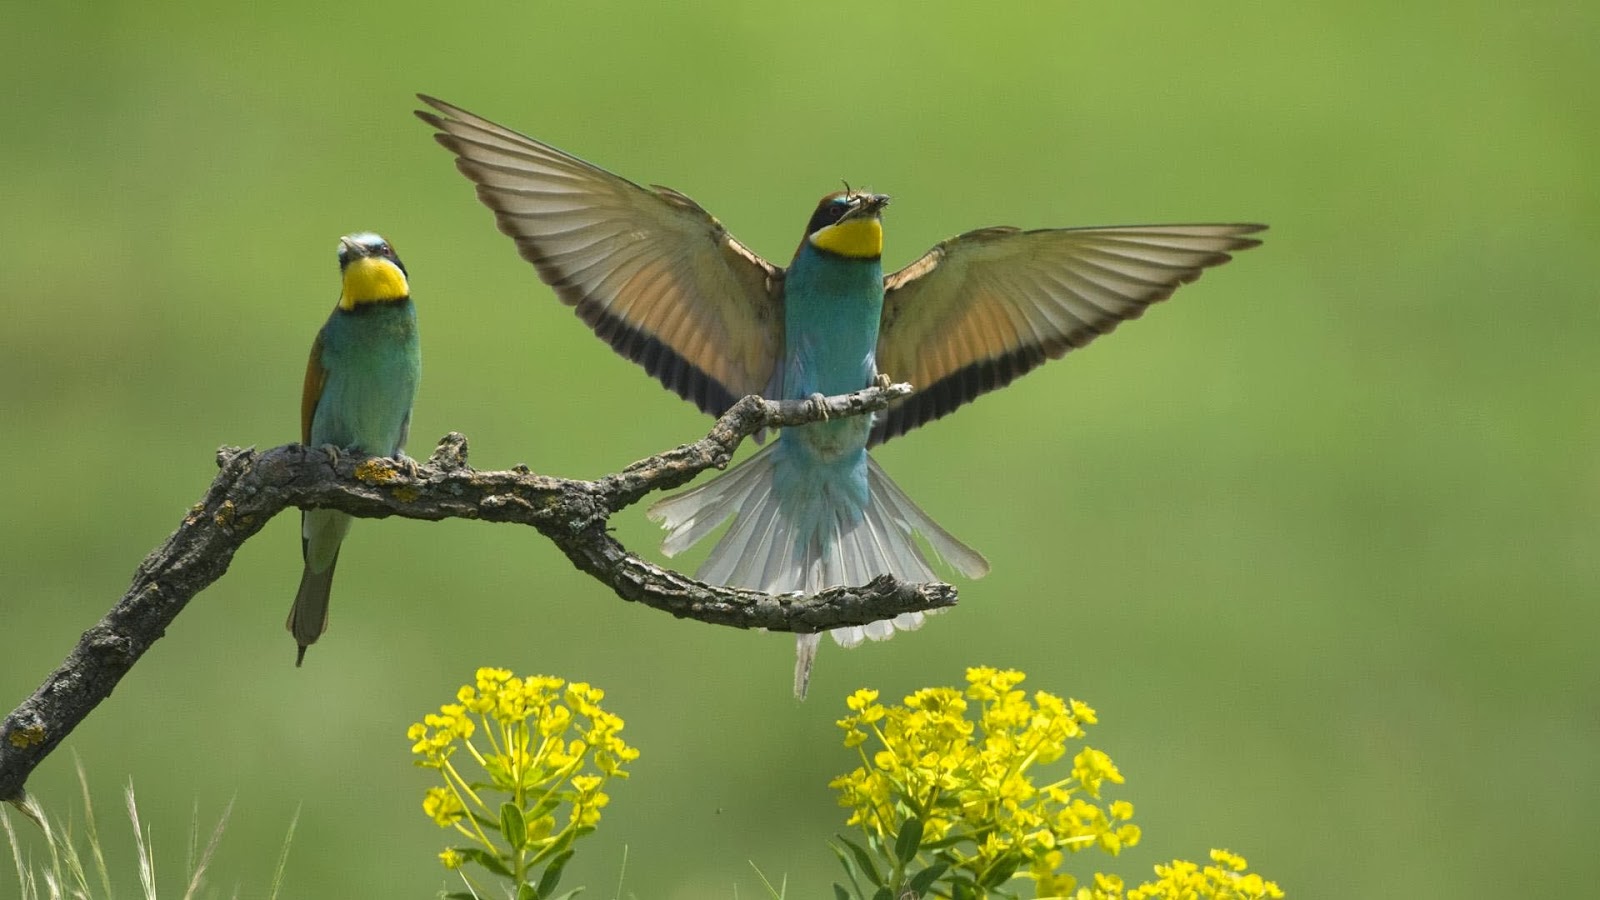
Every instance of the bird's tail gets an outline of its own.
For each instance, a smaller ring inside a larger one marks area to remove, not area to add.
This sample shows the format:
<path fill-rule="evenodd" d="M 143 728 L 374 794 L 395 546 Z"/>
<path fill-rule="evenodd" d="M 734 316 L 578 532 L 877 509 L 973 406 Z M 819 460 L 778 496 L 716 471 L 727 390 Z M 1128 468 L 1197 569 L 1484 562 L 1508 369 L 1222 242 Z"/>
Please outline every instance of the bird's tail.
<path fill-rule="evenodd" d="M 982 556 L 946 532 L 901 491 L 870 457 L 866 458 L 867 499 L 864 508 L 819 486 L 815 495 L 796 500 L 775 489 L 774 474 L 786 461 L 776 441 L 743 464 L 700 487 L 656 502 L 647 513 L 668 531 L 662 549 L 670 557 L 694 544 L 731 516 L 736 519 L 696 574 L 703 581 L 776 593 L 800 592 L 811 594 L 832 586 L 861 585 L 884 573 L 908 581 L 933 581 L 937 577 L 912 536 L 919 532 L 935 552 L 960 573 L 974 579 L 986 574 L 989 566 Z M 884 621 L 832 630 L 831 634 L 840 645 L 853 648 L 865 639 L 886 640 L 897 631 L 920 628 L 925 614 L 912 611 Z M 820 635 L 797 635 L 796 696 L 804 698 Z"/>
<path fill-rule="evenodd" d="M 316 642 L 327 628 L 330 593 L 340 545 L 349 528 L 350 516 L 332 510 L 314 510 L 303 513 L 302 540 L 304 566 L 302 577 L 293 606 L 286 622 L 286 628 L 296 639 L 298 646 L 296 666 L 301 666 L 307 647 Z"/>

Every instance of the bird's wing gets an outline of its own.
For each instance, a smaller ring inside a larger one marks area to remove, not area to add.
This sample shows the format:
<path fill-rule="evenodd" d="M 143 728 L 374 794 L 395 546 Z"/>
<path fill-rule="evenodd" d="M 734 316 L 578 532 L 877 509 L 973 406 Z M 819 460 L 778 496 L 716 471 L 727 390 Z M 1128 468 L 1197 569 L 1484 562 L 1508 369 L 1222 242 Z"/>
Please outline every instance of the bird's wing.
<path fill-rule="evenodd" d="M 438 113 L 418 110 L 417 115 L 437 130 L 436 139 L 457 156 L 457 168 L 476 184 L 479 199 L 494 212 L 501 231 L 510 236 L 544 281 L 619 353 L 638 363 L 669 388 L 715 416 L 743 395 L 764 392 L 782 344 L 781 271 L 735 240 L 719 222 L 688 197 L 665 187 L 644 188 L 563 152 L 436 99 L 419 96 Z"/>
<path fill-rule="evenodd" d="M 303 388 L 302 403 L 302 422 L 301 443 L 310 445 L 313 420 L 327 379 L 327 371 L 322 362 L 323 338 L 320 330 L 310 351 Z"/>
<path fill-rule="evenodd" d="M 1204 224 L 1033 230 L 998 227 L 969 232 L 940 243 L 913 264 L 885 278 L 885 301 L 877 353 L 877 368 L 898 381 L 908 381 L 918 390 L 879 416 L 871 442 L 880 443 L 944 415 L 981 394 L 1003 386 L 1037 366 L 1112 330 L 1120 321 L 1139 316 L 1149 304 L 1168 298 L 1180 285 L 1197 279 L 1203 269 L 1228 261 L 1231 253 L 1260 244 L 1247 236 L 1265 227 L 1251 224 Z"/>

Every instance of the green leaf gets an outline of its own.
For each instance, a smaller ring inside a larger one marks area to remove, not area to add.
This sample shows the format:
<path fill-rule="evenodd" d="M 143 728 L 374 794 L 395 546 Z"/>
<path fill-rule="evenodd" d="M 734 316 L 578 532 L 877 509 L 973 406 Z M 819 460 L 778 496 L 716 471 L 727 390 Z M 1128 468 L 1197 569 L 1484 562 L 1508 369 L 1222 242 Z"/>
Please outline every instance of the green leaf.
<path fill-rule="evenodd" d="M 879 871 L 870 854 L 858 844 L 840 835 L 840 839 L 850 851 L 864 876 L 875 886 L 881 886 L 885 884 L 885 879 Z"/>
<path fill-rule="evenodd" d="M 987 891 L 978 887 L 972 872 L 966 869 L 958 867 L 947 872 L 944 880 L 950 887 L 950 897 L 954 900 L 974 900 L 988 897 Z"/>
<path fill-rule="evenodd" d="M 478 847 L 459 848 L 459 852 L 465 857 L 480 866 L 497 875 L 508 878 L 514 877 L 510 869 L 496 855 Z"/>
<path fill-rule="evenodd" d="M 568 850 L 554 858 L 545 869 L 539 880 L 536 893 L 536 898 L 547 898 L 552 895 L 562 876 L 564 867 L 573 855 L 573 851 Z"/>
<path fill-rule="evenodd" d="M 845 870 L 849 879 L 852 883 L 856 897 L 864 896 L 858 875 L 858 871 L 851 855 L 837 843 L 830 841 L 828 846 L 834 853 Z"/>
<path fill-rule="evenodd" d="M 909 889 L 920 896 L 927 895 L 930 889 L 949 869 L 948 862 L 940 860 L 918 872 L 909 879 L 908 884 Z"/>
<path fill-rule="evenodd" d="M 872 900 L 895 900 L 894 894 L 888 886 L 886 885 L 880 887 L 874 894 Z"/>
<path fill-rule="evenodd" d="M 1000 858 L 979 880 L 980 887 L 989 888 L 996 888 L 1011 878 L 1020 864 L 1020 857 L 1012 856 Z"/>
<path fill-rule="evenodd" d="M 539 895 L 536 888 L 531 884 L 524 882 L 518 886 L 516 900 L 539 900 Z"/>
<path fill-rule="evenodd" d="M 440 900 L 482 900 L 470 892 L 462 892 L 459 891 L 440 894 Z"/>
<path fill-rule="evenodd" d="M 517 804 L 510 802 L 504 802 L 500 809 L 500 816 L 501 832 L 514 852 L 521 850 L 527 845 L 527 830 L 523 812 Z"/>
<path fill-rule="evenodd" d="M 905 821 L 897 836 L 894 848 L 894 857 L 903 866 L 914 859 L 918 851 L 923 832 L 923 824 L 919 817 L 912 816 Z"/>
<path fill-rule="evenodd" d="M 833 887 L 835 900 L 852 900 L 851 894 L 840 884 L 834 882 Z"/>
<path fill-rule="evenodd" d="M 548 900 L 570 900 L 582 892 L 585 888 L 581 886 L 574 888 L 558 897 L 548 898 Z"/>

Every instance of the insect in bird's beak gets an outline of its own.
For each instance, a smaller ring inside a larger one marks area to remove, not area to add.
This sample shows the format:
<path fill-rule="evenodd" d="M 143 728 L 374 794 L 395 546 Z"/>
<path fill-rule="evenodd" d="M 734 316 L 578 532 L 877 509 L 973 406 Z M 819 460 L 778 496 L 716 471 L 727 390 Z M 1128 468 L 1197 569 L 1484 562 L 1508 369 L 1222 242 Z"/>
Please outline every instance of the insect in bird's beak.
<path fill-rule="evenodd" d="M 890 203 L 890 196 L 865 192 L 854 192 L 850 196 L 853 206 L 841 217 L 841 221 L 864 216 L 871 216 L 879 214 Z"/>

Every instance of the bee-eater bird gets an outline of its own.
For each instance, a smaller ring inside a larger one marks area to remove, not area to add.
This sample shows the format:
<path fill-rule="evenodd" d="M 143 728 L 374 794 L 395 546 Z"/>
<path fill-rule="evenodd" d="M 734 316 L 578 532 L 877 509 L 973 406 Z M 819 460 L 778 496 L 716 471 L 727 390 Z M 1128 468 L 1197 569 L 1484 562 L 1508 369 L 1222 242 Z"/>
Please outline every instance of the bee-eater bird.
<path fill-rule="evenodd" d="M 400 453 L 406 439 L 421 366 L 415 309 L 410 296 L 406 269 L 387 240 L 370 232 L 341 237 L 338 253 L 343 285 L 338 303 L 317 336 L 310 353 L 303 390 L 301 441 L 309 447 L 327 447 L 336 458 L 341 449 L 373 457 L 390 457 L 409 464 Z M 302 512 L 303 575 L 286 627 L 298 643 L 296 666 L 302 664 L 306 649 L 327 629 L 330 588 L 341 544 L 349 529 L 351 516 L 332 509 L 317 509 Z"/>
<path fill-rule="evenodd" d="M 668 532 L 662 548 L 670 556 L 690 546 L 731 517 L 735 520 L 697 573 L 705 581 L 778 593 L 862 584 L 885 572 L 909 581 L 932 581 L 935 575 L 912 537 L 916 532 L 961 574 L 977 579 L 988 571 L 987 562 L 924 514 L 870 458 L 868 448 L 929 422 L 1114 328 L 1238 251 L 1257 245 L 1258 224 L 1210 224 L 1031 230 L 985 227 L 942 242 L 907 267 L 885 277 L 881 267 L 883 195 L 851 190 L 829 194 L 817 206 L 788 268 L 774 266 L 746 247 L 692 199 L 670 188 L 640 186 L 566 153 L 432 97 L 420 96 L 434 111 L 419 111 L 523 256 L 601 339 L 707 413 L 718 416 L 744 394 L 783 400 L 856 391 L 885 373 L 916 388 L 881 414 L 787 428 L 750 460 L 700 487 L 658 502 L 649 512 Z M 887 621 L 832 631 L 844 647 L 920 626 L 923 614 L 910 612 Z M 795 690 L 803 697 L 819 637 L 799 635 Z"/>

